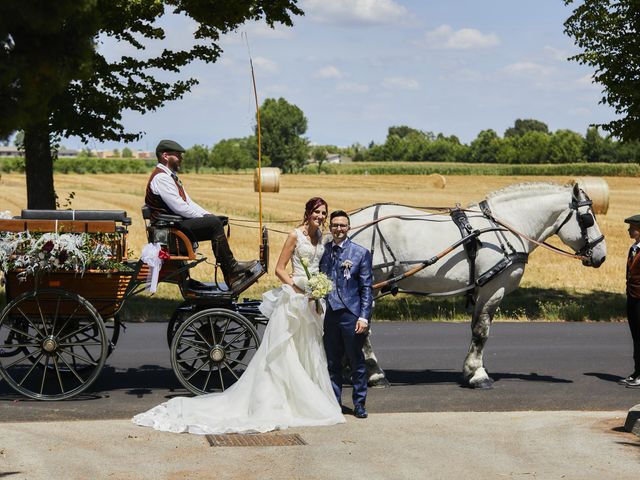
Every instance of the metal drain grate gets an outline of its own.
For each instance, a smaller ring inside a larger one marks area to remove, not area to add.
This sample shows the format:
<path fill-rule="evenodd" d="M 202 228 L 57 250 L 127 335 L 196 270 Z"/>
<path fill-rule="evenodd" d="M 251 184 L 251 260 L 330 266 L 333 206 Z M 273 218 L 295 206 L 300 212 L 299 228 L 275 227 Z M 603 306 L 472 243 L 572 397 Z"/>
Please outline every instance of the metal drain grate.
<path fill-rule="evenodd" d="M 223 434 L 221 435 L 207 435 L 205 436 L 210 446 L 215 447 L 269 446 L 285 446 L 308 445 L 299 434 Z"/>

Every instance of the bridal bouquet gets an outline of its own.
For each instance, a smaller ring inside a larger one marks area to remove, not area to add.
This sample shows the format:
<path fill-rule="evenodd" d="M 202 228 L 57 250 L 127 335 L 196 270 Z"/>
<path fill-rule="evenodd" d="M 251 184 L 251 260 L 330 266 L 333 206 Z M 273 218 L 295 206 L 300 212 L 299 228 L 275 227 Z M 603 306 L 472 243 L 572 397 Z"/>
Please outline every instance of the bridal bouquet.
<path fill-rule="evenodd" d="M 305 290 L 305 295 L 311 299 L 316 300 L 316 301 L 327 296 L 333 289 L 333 284 L 330 278 L 325 274 L 321 272 L 318 272 L 311 274 L 308 269 L 308 260 L 305 258 L 301 258 L 301 262 L 307 276 L 308 280 Z"/>

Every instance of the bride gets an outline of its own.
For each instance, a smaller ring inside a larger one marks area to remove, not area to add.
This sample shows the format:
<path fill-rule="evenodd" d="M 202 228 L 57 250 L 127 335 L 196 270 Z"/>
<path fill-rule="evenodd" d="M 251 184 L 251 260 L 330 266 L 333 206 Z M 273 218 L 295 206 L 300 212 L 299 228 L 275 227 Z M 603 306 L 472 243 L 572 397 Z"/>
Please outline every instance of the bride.
<path fill-rule="evenodd" d="M 283 285 L 264 294 L 260 310 L 269 320 L 261 344 L 244 373 L 237 382 L 225 391 L 194 397 L 176 397 L 132 418 L 134 423 L 164 431 L 210 434 L 263 432 L 290 427 L 329 425 L 346 422 L 333 392 L 328 373 L 326 355 L 322 344 L 323 313 L 318 313 L 314 303 L 303 294 L 307 279 L 301 259 L 307 259 L 309 273 L 317 272 L 324 249 L 322 242 L 322 229 L 327 217 L 328 205 L 322 198 L 315 197 L 306 202 L 303 223 L 288 235 L 274 271 Z M 285 266 L 291 261 L 294 273 L 290 275 Z"/>

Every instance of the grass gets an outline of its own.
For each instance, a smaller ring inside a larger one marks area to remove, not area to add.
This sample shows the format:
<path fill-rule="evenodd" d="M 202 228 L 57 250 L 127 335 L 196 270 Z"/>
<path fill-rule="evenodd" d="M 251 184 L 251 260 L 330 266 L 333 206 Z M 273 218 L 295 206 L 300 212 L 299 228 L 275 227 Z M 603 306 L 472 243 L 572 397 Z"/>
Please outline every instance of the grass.
<path fill-rule="evenodd" d="M 624 318 L 624 269 L 629 240 L 623 218 L 638 212 L 637 195 L 638 179 L 631 177 L 605 177 L 609 186 L 610 200 L 608 214 L 598 216 L 598 222 L 607 239 L 607 260 L 600 269 L 585 268 L 577 261 L 560 257 L 546 250 L 538 249 L 531 255 L 520 289 L 505 298 L 498 319 L 525 320 L 553 319 L 566 320 L 620 320 Z M 376 202 L 394 202 L 418 205 L 452 206 L 457 203 L 464 205 L 483 199 L 486 194 L 509 184 L 532 181 L 552 181 L 565 184 L 573 176 L 447 176 L 445 189 L 440 187 L 431 177 L 422 175 L 281 175 L 279 193 L 264 193 L 262 202 L 264 223 L 271 229 L 270 272 L 245 293 L 247 298 L 259 298 L 263 292 L 278 285 L 273 269 L 285 238 L 284 232 L 291 230 L 300 220 L 304 201 L 317 194 L 327 200 L 331 209 L 349 210 Z M 257 224 L 259 213 L 258 194 L 253 191 L 253 175 L 186 174 L 181 176 L 191 196 L 212 212 L 228 215 L 232 219 L 230 242 L 238 259 L 257 258 L 259 243 Z M 55 183 L 59 198 L 64 199 L 75 191 L 72 207 L 78 209 L 124 209 L 133 218 L 128 242 L 135 258 L 139 256 L 141 248 L 147 241 L 140 212 L 147 180 L 147 174 L 56 174 Z M 463 299 L 426 299 L 415 296 L 378 301 L 375 318 L 417 320 L 460 320 L 468 318 Z M 162 283 L 155 297 L 132 299 L 127 308 L 130 318 L 142 317 L 147 320 L 167 320 L 179 298 L 177 288 Z M 8 210 L 15 216 L 26 206 L 25 176 L 15 173 L 3 173 L 0 179 L 0 211 Z M 195 269 L 194 276 L 203 281 L 213 276 L 213 266 L 204 264 Z M 201 252 L 213 259 L 208 242 L 202 242 Z M 560 245 L 556 238 L 552 243 Z"/>

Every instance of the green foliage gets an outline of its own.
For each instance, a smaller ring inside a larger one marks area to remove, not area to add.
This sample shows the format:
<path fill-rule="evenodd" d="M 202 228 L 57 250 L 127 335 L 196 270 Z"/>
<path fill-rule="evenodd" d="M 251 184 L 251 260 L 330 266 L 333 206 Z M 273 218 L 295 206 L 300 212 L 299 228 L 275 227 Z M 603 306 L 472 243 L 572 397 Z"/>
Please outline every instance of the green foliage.
<path fill-rule="evenodd" d="M 200 169 L 209 165 L 209 151 L 206 146 L 196 145 L 186 150 L 184 154 L 181 170 L 186 171 L 190 171 L 195 170 L 196 173 L 199 173 Z"/>
<path fill-rule="evenodd" d="M 303 167 L 308 156 L 308 140 L 301 136 L 307 131 L 307 120 L 300 108 L 287 102 L 284 98 L 275 99 L 267 98 L 260 107 L 261 129 L 262 153 L 268 157 L 272 166 L 281 168 L 284 172 L 293 172 L 298 171 Z"/>
<path fill-rule="evenodd" d="M 131 149 L 127 147 L 124 147 L 122 151 L 122 158 L 133 158 L 133 153 Z"/>
<path fill-rule="evenodd" d="M 538 132 L 546 134 L 549 134 L 549 130 L 547 125 L 543 122 L 533 119 L 516 119 L 514 123 L 514 127 L 510 127 L 505 131 L 504 136 L 505 138 L 521 136 L 528 132 Z"/>
<path fill-rule="evenodd" d="M 640 75 L 640 64 L 634 60 L 640 57 L 639 29 L 640 3 L 636 0 L 582 0 L 574 9 L 571 16 L 564 23 L 565 33 L 572 37 L 582 52 L 570 58 L 581 64 L 587 65 L 593 68 L 593 81 L 603 86 L 602 97 L 599 103 L 610 105 L 621 118 L 599 125 L 605 130 L 617 137 L 627 140 L 640 140 L 640 99 L 637 86 Z M 565 0 L 566 5 L 575 4 L 574 0 Z"/>
<path fill-rule="evenodd" d="M 120 1 L 104 0 L 59 0 L 47 2 L 4 0 L 0 7 L 0 139 L 19 129 L 24 129 L 28 200 L 29 208 L 50 208 L 54 204 L 52 144 L 61 136 L 77 136 L 84 140 L 94 138 L 100 141 L 131 141 L 139 138 L 142 133 L 126 131 L 122 123 L 122 111 L 127 110 L 143 113 L 158 109 L 167 101 L 179 99 L 198 82 L 195 78 L 168 77 L 163 71 L 179 74 L 182 68 L 194 61 L 216 62 L 222 51 L 219 45 L 220 36 L 236 29 L 246 21 L 264 21 L 271 26 L 277 23 L 292 25 L 291 17 L 303 13 L 297 6 L 297 0 L 203 0 L 199 1 L 155 0 Z M 176 50 L 166 44 L 158 49 L 148 49 L 146 43 L 164 40 L 163 16 L 178 15 L 194 21 L 191 44 Z M 105 38 L 116 39 L 124 50 L 137 52 L 109 61 L 97 47 Z M 149 52 L 161 52 L 155 56 Z M 161 73 L 162 81 L 156 78 Z"/>
<path fill-rule="evenodd" d="M 328 164 L 324 166 L 323 171 L 329 174 L 378 175 L 394 174 L 399 175 L 427 175 L 436 173 L 444 175 L 495 175 L 518 176 L 543 176 L 547 175 L 560 176 L 573 176 L 577 174 L 591 176 L 607 176 L 640 177 L 640 165 L 635 163 L 617 164 L 592 163 L 568 164 L 537 164 L 521 165 L 458 163 L 395 162 L 356 162 L 345 164 Z M 304 173 L 316 173 L 316 167 L 307 167 Z"/>
<path fill-rule="evenodd" d="M 234 170 L 252 168 L 257 167 L 257 145 L 255 136 L 229 139 L 220 141 L 211 149 L 210 156 L 210 160 L 207 166 L 219 169 L 230 169 Z M 269 162 L 268 157 L 262 157 L 262 166 L 268 166 Z"/>

